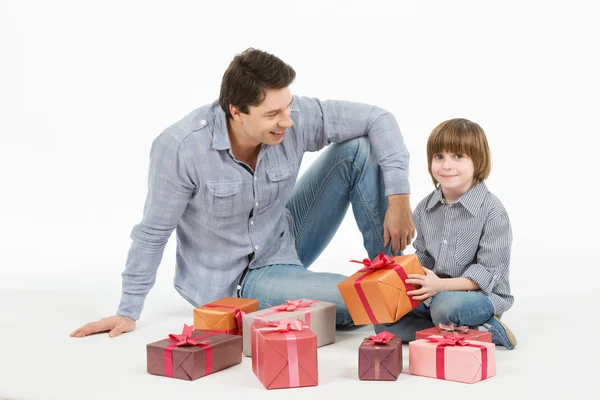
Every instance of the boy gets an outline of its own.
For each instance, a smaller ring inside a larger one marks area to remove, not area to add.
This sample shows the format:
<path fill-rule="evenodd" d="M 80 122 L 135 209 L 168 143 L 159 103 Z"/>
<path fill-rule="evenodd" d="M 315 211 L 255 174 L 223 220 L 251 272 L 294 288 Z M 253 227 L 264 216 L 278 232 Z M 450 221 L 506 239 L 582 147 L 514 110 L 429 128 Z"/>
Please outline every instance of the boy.
<path fill-rule="evenodd" d="M 416 253 L 425 269 L 426 275 L 408 274 L 407 283 L 421 286 L 418 290 L 408 291 L 408 295 L 424 302 L 396 323 L 374 326 L 377 332 L 385 330 L 393 332 L 404 341 L 414 340 L 416 331 L 443 324 L 466 325 L 475 329 L 491 331 L 493 343 L 512 349 L 517 345 L 515 337 L 505 324 L 500 321 L 500 316 L 512 306 L 514 300 L 510 292 L 509 277 L 509 268 L 512 234 L 508 215 L 501 202 L 487 188 L 484 182 L 491 170 L 490 153 L 485 133 L 479 125 L 466 119 L 453 119 L 441 123 L 432 131 L 427 144 L 428 168 L 436 189 L 419 203 L 413 214 L 417 237 L 413 245 Z"/>

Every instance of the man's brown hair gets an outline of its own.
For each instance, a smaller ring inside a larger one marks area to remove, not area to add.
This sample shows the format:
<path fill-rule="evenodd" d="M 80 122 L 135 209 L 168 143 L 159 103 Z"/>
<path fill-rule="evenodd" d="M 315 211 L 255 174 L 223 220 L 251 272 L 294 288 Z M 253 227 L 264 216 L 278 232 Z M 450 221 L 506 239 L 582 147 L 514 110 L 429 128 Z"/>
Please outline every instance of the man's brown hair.
<path fill-rule="evenodd" d="M 295 72 L 293 68 L 274 55 L 254 48 L 250 48 L 236 55 L 223 75 L 219 99 L 219 103 L 228 118 L 232 118 L 229 108 L 230 104 L 238 108 L 241 112 L 246 114 L 250 111 L 247 107 L 259 105 L 265 98 L 267 89 L 282 89 L 291 85 L 295 78 Z"/>

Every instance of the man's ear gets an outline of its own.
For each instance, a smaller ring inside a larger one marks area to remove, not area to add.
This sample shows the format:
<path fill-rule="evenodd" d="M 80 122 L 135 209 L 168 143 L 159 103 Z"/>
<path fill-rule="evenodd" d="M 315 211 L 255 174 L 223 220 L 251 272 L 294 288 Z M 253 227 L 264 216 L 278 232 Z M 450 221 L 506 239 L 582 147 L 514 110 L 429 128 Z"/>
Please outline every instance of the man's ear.
<path fill-rule="evenodd" d="M 238 121 L 236 122 L 242 122 L 243 124 L 242 114 L 243 114 L 238 107 L 234 106 L 230 104 L 229 106 L 229 110 L 234 120 Z"/>

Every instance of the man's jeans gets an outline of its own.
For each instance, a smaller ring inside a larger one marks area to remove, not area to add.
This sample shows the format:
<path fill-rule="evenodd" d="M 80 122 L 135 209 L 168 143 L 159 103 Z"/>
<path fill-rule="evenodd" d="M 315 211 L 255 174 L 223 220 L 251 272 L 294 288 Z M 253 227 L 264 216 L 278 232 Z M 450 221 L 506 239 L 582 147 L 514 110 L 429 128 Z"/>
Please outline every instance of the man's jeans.
<path fill-rule="evenodd" d="M 331 144 L 317 160 L 301 177 L 296 184 L 292 197 L 287 206 L 292 214 L 297 253 L 304 266 L 280 264 L 249 270 L 242 281 L 241 297 L 258 299 L 262 309 L 283 303 L 287 300 L 305 298 L 336 303 L 336 324 L 342 326 L 352 326 L 352 320 L 336 285 L 347 277 L 339 274 L 311 272 L 308 268 L 326 247 L 333 237 L 345 216 L 350 203 L 359 229 L 362 234 L 365 249 L 371 259 L 383 252 L 389 254 L 391 246 L 384 247 L 383 223 L 387 206 L 382 173 L 372 154 L 371 146 L 366 136 L 341 143 Z M 350 256 L 345 255 L 343 261 Z"/>

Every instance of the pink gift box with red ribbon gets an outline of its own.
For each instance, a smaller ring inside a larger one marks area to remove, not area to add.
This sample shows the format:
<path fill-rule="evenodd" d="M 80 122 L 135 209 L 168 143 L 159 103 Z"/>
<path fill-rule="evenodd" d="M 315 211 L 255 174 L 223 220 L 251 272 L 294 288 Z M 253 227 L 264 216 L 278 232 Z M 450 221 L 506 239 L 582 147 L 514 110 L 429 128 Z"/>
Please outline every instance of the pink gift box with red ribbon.
<path fill-rule="evenodd" d="M 300 319 L 283 319 L 278 321 L 266 322 L 253 322 L 251 326 L 251 338 L 253 342 L 252 351 L 252 369 L 254 373 L 262 383 L 266 389 L 288 388 L 314 386 L 318 385 L 317 337 Z"/>
<path fill-rule="evenodd" d="M 286 318 L 297 318 L 303 321 L 317 336 L 317 348 L 335 342 L 336 332 L 336 308 L 335 303 L 314 300 L 302 299 L 297 300 L 288 300 L 283 304 L 255 312 L 247 314 L 243 316 L 243 328 L 244 332 L 250 332 L 250 327 L 253 322 L 264 321 L 277 321 Z M 243 334 L 243 354 L 246 356 L 252 356 L 252 342 L 249 334 Z"/>
<path fill-rule="evenodd" d="M 451 335 L 441 336 L 437 335 L 409 342 L 409 374 L 467 383 L 474 383 L 495 376 L 496 372 L 495 344 L 484 342 L 468 340 L 459 335 Z"/>

